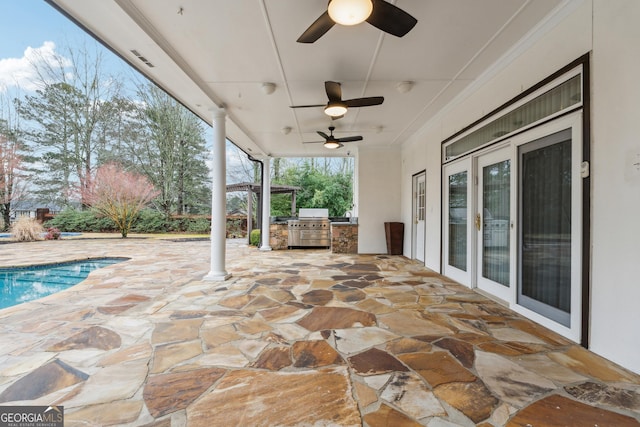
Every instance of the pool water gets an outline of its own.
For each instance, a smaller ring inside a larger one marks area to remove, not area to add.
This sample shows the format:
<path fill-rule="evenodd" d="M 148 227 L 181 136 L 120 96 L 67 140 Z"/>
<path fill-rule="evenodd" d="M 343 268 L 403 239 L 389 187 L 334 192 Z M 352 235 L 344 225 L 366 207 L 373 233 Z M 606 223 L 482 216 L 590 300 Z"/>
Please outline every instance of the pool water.
<path fill-rule="evenodd" d="M 60 235 L 62 237 L 69 237 L 78 236 L 82 235 L 82 233 L 76 232 L 61 232 Z M 0 233 L 0 238 L 6 239 L 10 239 L 13 235 L 10 233 Z M 44 232 L 40 235 L 43 237 L 48 233 Z"/>
<path fill-rule="evenodd" d="M 35 300 L 68 288 L 84 280 L 94 270 L 124 261 L 129 258 L 98 258 L 79 261 L 22 267 L 0 268 L 0 309 L 16 305 L 25 302 Z"/>

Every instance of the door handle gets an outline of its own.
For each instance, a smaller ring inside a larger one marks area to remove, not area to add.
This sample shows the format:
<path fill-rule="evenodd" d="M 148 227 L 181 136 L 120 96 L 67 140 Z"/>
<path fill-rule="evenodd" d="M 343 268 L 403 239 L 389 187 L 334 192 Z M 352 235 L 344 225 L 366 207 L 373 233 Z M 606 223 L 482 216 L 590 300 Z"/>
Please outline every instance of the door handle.
<path fill-rule="evenodd" d="M 481 216 L 478 212 L 476 215 L 475 222 L 476 227 L 479 232 L 481 228 Z"/>

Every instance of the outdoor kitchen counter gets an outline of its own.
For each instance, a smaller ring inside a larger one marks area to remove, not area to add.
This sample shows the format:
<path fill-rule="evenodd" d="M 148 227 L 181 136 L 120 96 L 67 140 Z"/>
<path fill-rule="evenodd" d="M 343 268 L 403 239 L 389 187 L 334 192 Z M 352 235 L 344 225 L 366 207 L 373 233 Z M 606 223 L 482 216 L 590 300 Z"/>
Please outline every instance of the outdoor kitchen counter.
<path fill-rule="evenodd" d="M 344 218 L 348 221 L 333 221 L 330 223 L 331 229 L 331 251 L 334 253 L 357 253 L 358 241 L 358 228 L 357 219 L 351 218 Z M 270 247 L 274 250 L 284 250 L 288 249 L 288 229 L 287 220 L 278 218 L 272 218 L 270 225 Z"/>
<path fill-rule="evenodd" d="M 357 222 L 331 222 L 331 253 L 344 253 L 357 254 L 358 250 L 358 226 Z"/>

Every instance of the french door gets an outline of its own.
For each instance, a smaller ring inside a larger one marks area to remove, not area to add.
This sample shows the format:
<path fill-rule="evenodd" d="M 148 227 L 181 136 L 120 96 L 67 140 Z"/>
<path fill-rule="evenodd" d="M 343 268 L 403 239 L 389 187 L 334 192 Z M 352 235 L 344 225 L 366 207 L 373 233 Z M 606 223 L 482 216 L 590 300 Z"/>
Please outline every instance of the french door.
<path fill-rule="evenodd" d="M 413 214 L 414 219 L 413 226 L 413 258 L 424 263 L 425 259 L 425 249 L 426 227 L 425 221 L 426 219 L 426 172 L 422 172 L 414 176 L 413 183 L 413 192 L 414 196 L 413 205 L 414 209 Z"/>
<path fill-rule="evenodd" d="M 472 200 L 473 177 L 471 171 L 471 159 L 466 159 L 444 166 L 444 211 L 445 224 L 443 232 L 444 242 L 444 274 L 464 284 L 469 284 L 473 267 L 472 256 L 472 223 L 471 216 L 472 208 L 471 204 Z"/>
<path fill-rule="evenodd" d="M 476 233 L 476 287 L 505 301 L 510 301 L 512 297 L 511 287 L 511 274 L 513 259 L 511 239 L 512 215 L 512 200 L 513 196 L 511 178 L 511 147 L 506 147 L 477 157 L 476 166 L 477 185 L 476 190 L 476 209 L 474 222 Z"/>
<path fill-rule="evenodd" d="M 470 287 L 474 287 L 505 302 L 516 311 L 579 343 L 583 311 L 581 304 L 582 288 L 582 156 L 581 113 L 575 113 L 526 131 L 505 142 L 502 148 L 485 150 L 445 165 L 443 171 L 443 274 Z"/>
<path fill-rule="evenodd" d="M 519 193 L 518 214 L 520 226 L 518 232 L 518 282 L 517 305 L 574 332 L 578 331 L 580 320 L 581 270 L 580 266 L 581 246 L 581 214 L 580 145 L 575 142 L 575 133 L 569 128 L 543 136 L 518 147 L 518 160 L 519 170 L 518 179 Z"/>

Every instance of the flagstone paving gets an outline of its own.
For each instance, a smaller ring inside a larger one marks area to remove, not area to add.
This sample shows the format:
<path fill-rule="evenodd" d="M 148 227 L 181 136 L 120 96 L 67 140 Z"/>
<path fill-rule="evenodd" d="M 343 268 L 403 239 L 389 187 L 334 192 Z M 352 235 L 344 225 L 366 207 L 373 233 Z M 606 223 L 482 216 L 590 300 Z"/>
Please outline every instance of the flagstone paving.
<path fill-rule="evenodd" d="M 620 426 L 640 426 L 640 377 L 527 320 L 495 302 L 401 256 L 332 254 L 324 250 L 260 251 L 239 241 L 227 242 L 227 268 L 233 277 L 225 282 L 201 281 L 208 271 L 209 242 L 131 238 L 125 239 L 84 239 L 0 245 L 0 267 L 108 256 L 128 257 L 128 261 L 94 271 L 83 283 L 61 293 L 0 311 L 0 405 L 63 405 L 66 426 L 362 426 Z"/>

